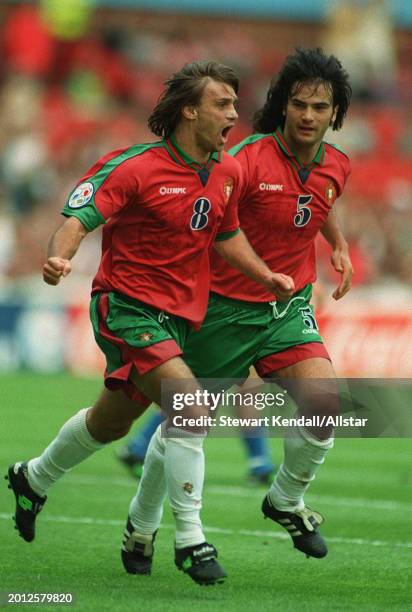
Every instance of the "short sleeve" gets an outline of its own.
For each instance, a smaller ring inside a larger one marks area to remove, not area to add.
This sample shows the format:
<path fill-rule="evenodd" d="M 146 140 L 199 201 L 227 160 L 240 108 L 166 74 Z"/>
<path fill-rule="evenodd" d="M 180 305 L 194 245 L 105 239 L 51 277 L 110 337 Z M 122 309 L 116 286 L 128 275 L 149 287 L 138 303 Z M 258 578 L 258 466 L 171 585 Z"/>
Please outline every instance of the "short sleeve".
<path fill-rule="evenodd" d="M 62 211 L 63 216 L 76 216 L 89 232 L 104 223 L 136 197 L 138 190 L 136 172 L 131 166 L 134 162 L 133 158 L 126 156 L 124 151 L 109 154 L 97 162 L 84 176 L 71 193 Z"/>

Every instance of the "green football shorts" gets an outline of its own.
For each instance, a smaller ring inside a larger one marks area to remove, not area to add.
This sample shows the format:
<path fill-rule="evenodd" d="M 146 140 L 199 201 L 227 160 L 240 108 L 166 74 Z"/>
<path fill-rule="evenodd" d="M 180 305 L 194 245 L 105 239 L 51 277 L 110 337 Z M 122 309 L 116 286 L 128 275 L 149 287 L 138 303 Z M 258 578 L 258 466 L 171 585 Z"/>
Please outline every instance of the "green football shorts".
<path fill-rule="evenodd" d="M 188 323 L 182 318 L 165 313 L 125 295 L 113 292 L 108 293 L 97 293 L 92 296 L 90 307 L 90 316 L 96 341 L 106 358 L 105 386 L 112 390 L 122 389 L 128 397 L 137 401 L 142 405 L 149 405 L 150 401 L 129 382 L 129 376 L 134 366 L 138 374 L 142 375 L 173 357 L 181 355 L 190 329 Z"/>
<path fill-rule="evenodd" d="M 246 378 L 249 374 L 249 369 L 253 364 L 261 377 L 308 358 L 319 357 L 330 359 L 322 340 L 311 304 L 312 286 L 308 285 L 299 291 L 287 302 L 255 303 L 232 299 L 211 293 L 206 318 L 199 331 L 191 331 L 185 345 L 183 358 L 198 378 Z"/>

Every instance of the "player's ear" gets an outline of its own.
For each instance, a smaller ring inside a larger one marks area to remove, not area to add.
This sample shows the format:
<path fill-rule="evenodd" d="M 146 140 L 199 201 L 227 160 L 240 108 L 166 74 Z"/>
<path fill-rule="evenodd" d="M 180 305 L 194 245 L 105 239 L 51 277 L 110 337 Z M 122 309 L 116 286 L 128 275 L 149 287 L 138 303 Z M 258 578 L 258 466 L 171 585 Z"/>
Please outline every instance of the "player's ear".
<path fill-rule="evenodd" d="M 185 119 L 191 120 L 191 121 L 196 119 L 198 115 L 198 112 L 196 107 L 192 105 L 187 105 L 182 108 L 182 114 Z"/>
<path fill-rule="evenodd" d="M 330 122 L 329 126 L 333 126 L 334 122 L 335 122 L 339 107 L 338 108 L 338 105 L 334 107 L 332 116 Z"/>

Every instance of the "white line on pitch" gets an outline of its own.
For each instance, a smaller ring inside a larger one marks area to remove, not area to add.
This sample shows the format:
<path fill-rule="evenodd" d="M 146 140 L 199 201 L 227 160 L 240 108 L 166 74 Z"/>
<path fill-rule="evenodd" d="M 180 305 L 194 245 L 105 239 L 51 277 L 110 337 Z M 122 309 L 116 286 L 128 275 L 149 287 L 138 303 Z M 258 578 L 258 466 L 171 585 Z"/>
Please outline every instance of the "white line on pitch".
<path fill-rule="evenodd" d="M 319 503 L 335 507 L 364 508 L 375 510 L 398 511 L 409 512 L 410 506 L 408 503 L 388 500 L 340 497 L 339 495 L 333 496 L 318 494 L 308 494 L 307 497 L 312 503 Z M 124 487 L 133 491 L 137 485 L 137 481 L 124 477 L 107 477 L 96 475 L 70 474 L 66 482 L 78 485 L 106 485 Z M 259 499 L 262 498 L 265 492 L 264 488 L 259 488 L 255 489 L 237 486 L 206 485 L 204 491 L 205 495 L 219 495 L 223 497 L 233 497 Z"/>
<path fill-rule="evenodd" d="M 112 519 L 100 519 L 92 517 L 70 517 L 58 515 L 46 515 L 41 516 L 42 522 L 47 522 L 91 525 L 124 526 L 124 521 Z M 237 530 L 217 527 L 205 526 L 205 531 L 212 533 L 216 533 L 226 535 L 243 536 L 265 538 L 271 538 L 285 540 L 289 538 L 287 534 L 270 531 L 241 529 Z M 328 542 L 346 545 L 354 545 L 403 548 L 412 549 L 412 542 L 395 542 L 379 540 L 368 540 L 360 538 L 328 537 Z M 12 514 L 0 513 L 0 520 L 10 520 Z M 168 530 L 174 530 L 175 526 L 168 524 L 162 524 L 160 528 Z"/>

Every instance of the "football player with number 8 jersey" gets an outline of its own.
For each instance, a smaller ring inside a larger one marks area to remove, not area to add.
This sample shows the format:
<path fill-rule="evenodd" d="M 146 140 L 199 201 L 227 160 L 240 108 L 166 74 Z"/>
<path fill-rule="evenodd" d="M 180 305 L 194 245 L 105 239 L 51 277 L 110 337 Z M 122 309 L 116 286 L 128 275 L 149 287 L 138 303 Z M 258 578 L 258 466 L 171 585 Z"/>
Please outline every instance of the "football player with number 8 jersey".
<path fill-rule="evenodd" d="M 92 287 L 91 318 L 96 341 L 106 356 L 105 388 L 93 407 L 81 410 L 68 421 L 40 457 L 10 466 L 8 478 L 16 498 L 15 526 L 26 541 L 34 540 L 36 515 L 43 507 L 49 487 L 69 470 L 106 444 L 125 435 L 133 422 L 153 400 L 160 404 L 162 379 L 179 381 L 179 392 L 195 394 L 200 400 L 184 412 L 188 423 L 187 431 L 196 434 L 181 440 L 169 425 L 169 437 L 156 439 L 155 449 L 161 464 L 156 477 L 157 485 L 167 483 L 176 524 L 175 565 L 199 584 L 213 584 L 224 580 L 226 573 L 218 562 L 216 549 L 206 542 L 199 516 L 204 468 L 202 445 L 205 427 L 191 426 L 191 421 L 208 416 L 199 384 L 181 356 L 191 327 L 199 328 L 206 311 L 210 280 L 210 255 L 213 247 L 225 258 L 275 295 L 281 293 L 286 299 L 294 292 L 293 280 L 286 275 L 273 273 L 255 253 L 238 227 L 237 204 L 242 177 L 238 162 L 222 150 L 236 120 L 237 76 L 231 68 L 214 62 L 193 62 L 171 77 L 149 120 L 150 129 L 161 141 L 113 152 L 99 160 L 82 178 L 71 194 L 63 210 L 66 220 L 51 238 L 42 276 L 48 284 L 57 285 L 71 270 L 71 260 L 87 233 L 103 224 L 101 263 Z M 138 525 L 130 515 L 125 528 L 122 555 L 124 567 L 130 574 L 150 573 L 154 536 L 149 526 Z M 172 404 L 161 406 L 169 416 L 173 415 Z M 158 521 L 157 509 L 150 519 Z"/>

